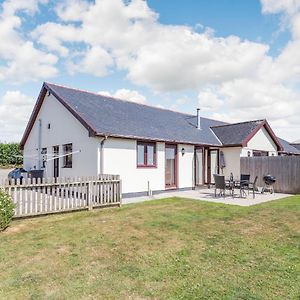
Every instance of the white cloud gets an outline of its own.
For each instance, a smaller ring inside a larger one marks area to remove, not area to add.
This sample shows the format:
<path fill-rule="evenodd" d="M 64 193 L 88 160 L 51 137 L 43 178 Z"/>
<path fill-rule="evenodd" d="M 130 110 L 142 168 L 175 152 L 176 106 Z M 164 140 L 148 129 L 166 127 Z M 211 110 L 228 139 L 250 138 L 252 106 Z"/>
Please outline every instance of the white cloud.
<path fill-rule="evenodd" d="M 146 1 L 136 0 L 126 3 L 120 0 L 107 0 L 90 3 L 88 8 L 86 2 L 82 3 L 74 0 L 77 8 L 83 6 L 82 11 L 72 10 L 71 19 L 78 21 L 78 24 L 66 23 L 68 18 L 64 19 L 60 11 L 59 15 L 63 20 L 59 23 L 48 23 L 37 27 L 33 34 L 37 41 L 45 46 L 50 50 L 54 50 L 63 55 L 67 55 L 74 42 L 86 44 L 91 49 L 97 47 L 107 51 L 115 62 L 117 68 L 128 72 L 128 78 L 134 83 L 150 87 L 155 90 L 164 91 L 199 88 L 208 83 L 217 83 L 244 75 L 252 75 L 264 59 L 269 48 L 264 44 L 241 40 L 237 37 L 218 38 L 213 36 L 212 30 L 207 30 L 202 33 L 198 33 L 192 28 L 185 26 L 163 25 L 158 22 L 157 15 L 147 5 Z M 89 49 L 79 64 L 78 71 L 82 70 L 99 76 L 98 68 L 81 68 L 87 58 L 91 64 L 97 64 L 99 60 L 97 56 L 91 57 Z M 61 6 L 56 10 L 61 11 Z M 70 6 L 65 6 L 65 11 Z"/>
<path fill-rule="evenodd" d="M 300 2 L 297 0 L 261 0 L 262 8 L 262 12 L 265 13 L 269 13 L 273 14 L 274 13 L 278 13 L 285 12 L 289 14 L 293 14 L 299 10 L 300 6 Z"/>
<path fill-rule="evenodd" d="M 57 62 L 57 58 L 55 55 L 46 53 L 36 48 L 32 42 L 24 39 L 20 33 L 21 29 L 22 21 L 21 17 L 16 14 L 22 11 L 24 14 L 33 14 L 37 12 L 39 2 L 45 3 L 46 1 L 31 0 L 27 1 L 16 0 L 3 2 L 2 7 L 2 11 L 0 15 L 0 40 L 2 41 L 0 44 L 0 79 L 15 82 L 20 82 L 42 78 L 48 78 L 56 75 L 57 71 L 55 65 Z"/>
<path fill-rule="evenodd" d="M 7 91 L 0 102 L 0 143 L 5 141 L 10 142 L 19 142 L 21 138 L 22 133 L 28 121 L 34 105 L 34 100 L 18 91 Z"/>
<path fill-rule="evenodd" d="M 78 63 L 69 62 L 69 70 L 72 74 L 77 72 L 82 73 L 86 73 L 91 74 L 97 76 L 103 76 L 107 75 L 108 71 L 108 68 L 113 65 L 113 60 L 108 52 L 104 49 L 100 47 L 96 46 L 87 50 L 87 51 L 81 61 Z"/>
<path fill-rule="evenodd" d="M 38 11 L 38 7 L 40 3 L 45 4 L 49 1 L 47 0 L 25 0 L 27 1 L 21 0 L 7 0 L 3 2 L 2 6 L 3 12 L 2 11 L 3 16 L 13 16 L 16 12 L 21 10 L 28 14 L 32 15 Z"/>
<path fill-rule="evenodd" d="M 298 53 L 300 46 L 300 2 L 295 0 L 261 0 L 263 14 L 280 14 L 287 29 L 291 31 L 292 37 L 278 56 L 272 57 L 269 53 L 269 46 L 265 44 L 241 39 L 237 36 L 217 37 L 212 29 L 204 28 L 161 24 L 156 13 L 148 6 L 146 1 L 138 0 L 127 1 L 117 0 L 88 1 L 82 0 L 60 0 L 55 9 L 57 20 L 38 25 L 29 36 L 38 44 L 39 48 L 31 41 L 27 41 L 21 33 L 23 19 L 17 13 L 21 11 L 32 15 L 36 13 L 43 0 L 6 0 L 3 5 L 4 9 L 0 18 L 0 39 L 7 42 L 0 44 L 0 57 L 5 63 L 0 65 L 0 79 L 25 80 L 55 76 L 58 56 L 71 73 L 86 73 L 98 76 L 104 76 L 113 71 L 123 71 L 131 82 L 148 87 L 154 91 L 167 92 L 191 90 L 199 94 L 198 99 L 202 108 L 209 110 L 217 117 L 222 117 L 231 121 L 255 118 L 268 118 L 276 128 L 299 128 L 300 122 L 297 113 L 300 98 L 297 86 L 300 80 L 300 57 Z M 115 97 L 134 99 L 132 90 Z M 145 101 L 138 97 L 136 101 Z M 174 105 L 180 105 L 174 101 Z"/>
<path fill-rule="evenodd" d="M 208 100 L 209 104 L 211 99 L 213 110 L 211 116 L 216 119 L 232 123 L 241 121 L 267 118 L 277 134 L 290 140 L 294 140 L 299 136 L 300 128 L 300 124 L 298 114 L 300 110 L 300 94 L 283 85 L 263 82 L 257 80 L 243 79 L 238 80 L 227 82 L 217 87 L 215 91 Z M 215 107 L 213 95 L 218 95 L 223 102 L 223 106 L 218 107 L 218 98 Z M 199 94 L 199 101 L 201 104 L 201 94 Z"/>
<path fill-rule="evenodd" d="M 143 104 L 146 103 L 146 97 L 141 94 L 137 91 L 135 90 L 123 89 L 119 89 L 112 93 L 111 93 L 107 91 L 100 91 L 99 94 L 120 99 L 127 100 L 132 102 L 139 103 Z"/>
<path fill-rule="evenodd" d="M 87 11 L 89 7 L 89 3 L 87 1 L 77 0 L 67 0 L 59 3 L 56 8 L 56 12 L 60 19 L 67 21 L 74 21 L 81 20 L 81 16 Z"/>
<path fill-rule="evenodd" d="M 201 110 L 208 111 L 217 110 L 221 108 L 223 104 L 223 102 L 222 100 L 215 89 L 209 88 L 205 88 L 199 92 L 198 97 L 199 108 L 201 108 Z"/>

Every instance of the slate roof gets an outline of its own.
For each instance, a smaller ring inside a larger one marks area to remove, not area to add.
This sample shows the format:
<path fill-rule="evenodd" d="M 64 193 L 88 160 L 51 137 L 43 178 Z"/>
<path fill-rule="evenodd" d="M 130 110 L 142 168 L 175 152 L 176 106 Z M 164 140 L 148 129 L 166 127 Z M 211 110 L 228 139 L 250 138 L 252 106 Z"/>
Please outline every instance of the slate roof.
<path fill-rule="evenodd" d="M 222 145 L 209 127 L 225 124 L 224 122 L 217 121 L 206 118 L 201 118 L 201 130 L 197 130 L 197 117 L 192 115 L 176 112 L 170 110 L 158 108 L 123 100 L 113 98 L 101 95 L 48 83 L 43 85 L 66 106 L 78 115 L 93 130 L 95 135 L 103 135 L 134 138 L 168 141 L 197 144 L 218 145 Z"/>
<path fill-rule="evenodd" d="M 51 93 L 84 125 L 89 131 L 90 135 L 108 136 L 171 142 L 196 144 L 197 145 L 225 146 L 243 145 L 248 137 L 248 140 L 261 126 L 265 125 L 272 135 L 273 138 L 277 139 L 265 119 L 232 124 L 201 117 L 201 130 L 197 130 L 197 118 L 196 116 L 136 103 L 76 89 L 71 88 L 49 83 L 44 83 L 37 102 L 20 144 L 23 147 L 34 123 L 47 91 Z M 285 141 L 280 139 L 279 149 L 281 144 L 287 152 L 298 150 Z"/>
<path fill-rule="evenodd" d="M 290 144 L 290 145 L 299 150 L 300 150 L 300 143 L 295 144 L 294 143 Z"/>
<path fill-rule="evenodd" d="M 298 148 L 297 149 L 296 145 L 291 144 L 287 141 L 283 139 L 279 138 L 278 138 L 280 142 L 283 147 L 283 151 L 281 152 L 293 154 L 299 154 L 300 156 L 300 147 Z"/>
<path fill-rule="evenodd" d="M 245 140 L 258 126 L 262 124 L 266 120 L 256 120 L 254 121 L 250 121 L 232 124 L 223 125 L 214 127 L 212 127 L 212 129 L 218 138 L 222 143 L 224 145 L 232 146 L 235 145 L 241 145 Z"/>
<path fill-rule="evenodd" d="M 300 140 L 296 140 L 298 141 L 295 141 L 289 144 L 291 145 L 297 149 L 300 150 Z"/>

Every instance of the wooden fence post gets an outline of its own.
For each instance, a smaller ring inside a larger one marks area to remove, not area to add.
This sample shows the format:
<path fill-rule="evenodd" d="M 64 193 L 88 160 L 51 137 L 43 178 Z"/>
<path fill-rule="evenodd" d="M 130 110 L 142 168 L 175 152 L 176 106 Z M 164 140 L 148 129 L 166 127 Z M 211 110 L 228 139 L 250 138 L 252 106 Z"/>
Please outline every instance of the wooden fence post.
<path fill-rule="evenodd" d="M 88 181 L 88 188 L 87 186 L 88 192 L 87 191 L 88 201 L 88 210 L 92 210 L 93 209 L 92 196 L 92 189 L 91 185 L 92 185 L 91 181 Z"/>
<path fill-rule="evenodd" d="M 119 184 L 119 203 L 120 201 L 119 207 L 123 206 L 122 205 L 122 180 L 121 180 L 119 175 L 118 174 Z"/>

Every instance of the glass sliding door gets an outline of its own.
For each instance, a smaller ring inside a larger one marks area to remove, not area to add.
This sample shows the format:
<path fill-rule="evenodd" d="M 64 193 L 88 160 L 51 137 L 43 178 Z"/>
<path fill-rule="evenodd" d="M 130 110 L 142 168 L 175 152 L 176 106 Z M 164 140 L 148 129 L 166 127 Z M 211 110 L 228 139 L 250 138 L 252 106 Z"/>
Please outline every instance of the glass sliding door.
<path fill-rule="evenodd" d="M 203 185 L 204 183 L 204 172 L 203 174 L 204 168 L 204 153 L 203 148 L 196 148 L 195 155 L 195 173 L 196 185 Z"/>
<path fill-rule="evenodd" d="M 176 159 L 177 153 L 177 146 L 175 145 L 170 145 L 166 144 L 165 149 L 165 187 L 168 188 L 176 188 L 177 186 L 177 163 Z"/>
<path fill-rule="evenodd" d="M 218 164 L 219 160 L 219 150 L 209 150 L 210 155 L 210 168 L 211 174 L 210 183 L 214 183 L 213 173 L 214 174 L 219 174 L 219 168 Z"/>

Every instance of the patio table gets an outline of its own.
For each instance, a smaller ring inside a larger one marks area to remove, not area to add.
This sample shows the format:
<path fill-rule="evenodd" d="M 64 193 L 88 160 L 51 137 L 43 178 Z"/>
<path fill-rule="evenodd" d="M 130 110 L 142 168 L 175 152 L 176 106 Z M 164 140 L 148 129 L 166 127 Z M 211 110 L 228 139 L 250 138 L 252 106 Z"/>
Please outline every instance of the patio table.
<path fill-rule="evenodd" d="M 237 180 L 233 179 L 235 180 L 225 180 L 226 184 L 234 186 L 233 187 L 233 189 L 236 188 L 240 189 L 240 196 L 242 199 L 244 195 L 246 197 L 245 187 L 250 186 L 248 185 L 252 183 L 248 180 Z M 234 194 L 234 191 L 233 192 Z"/>

